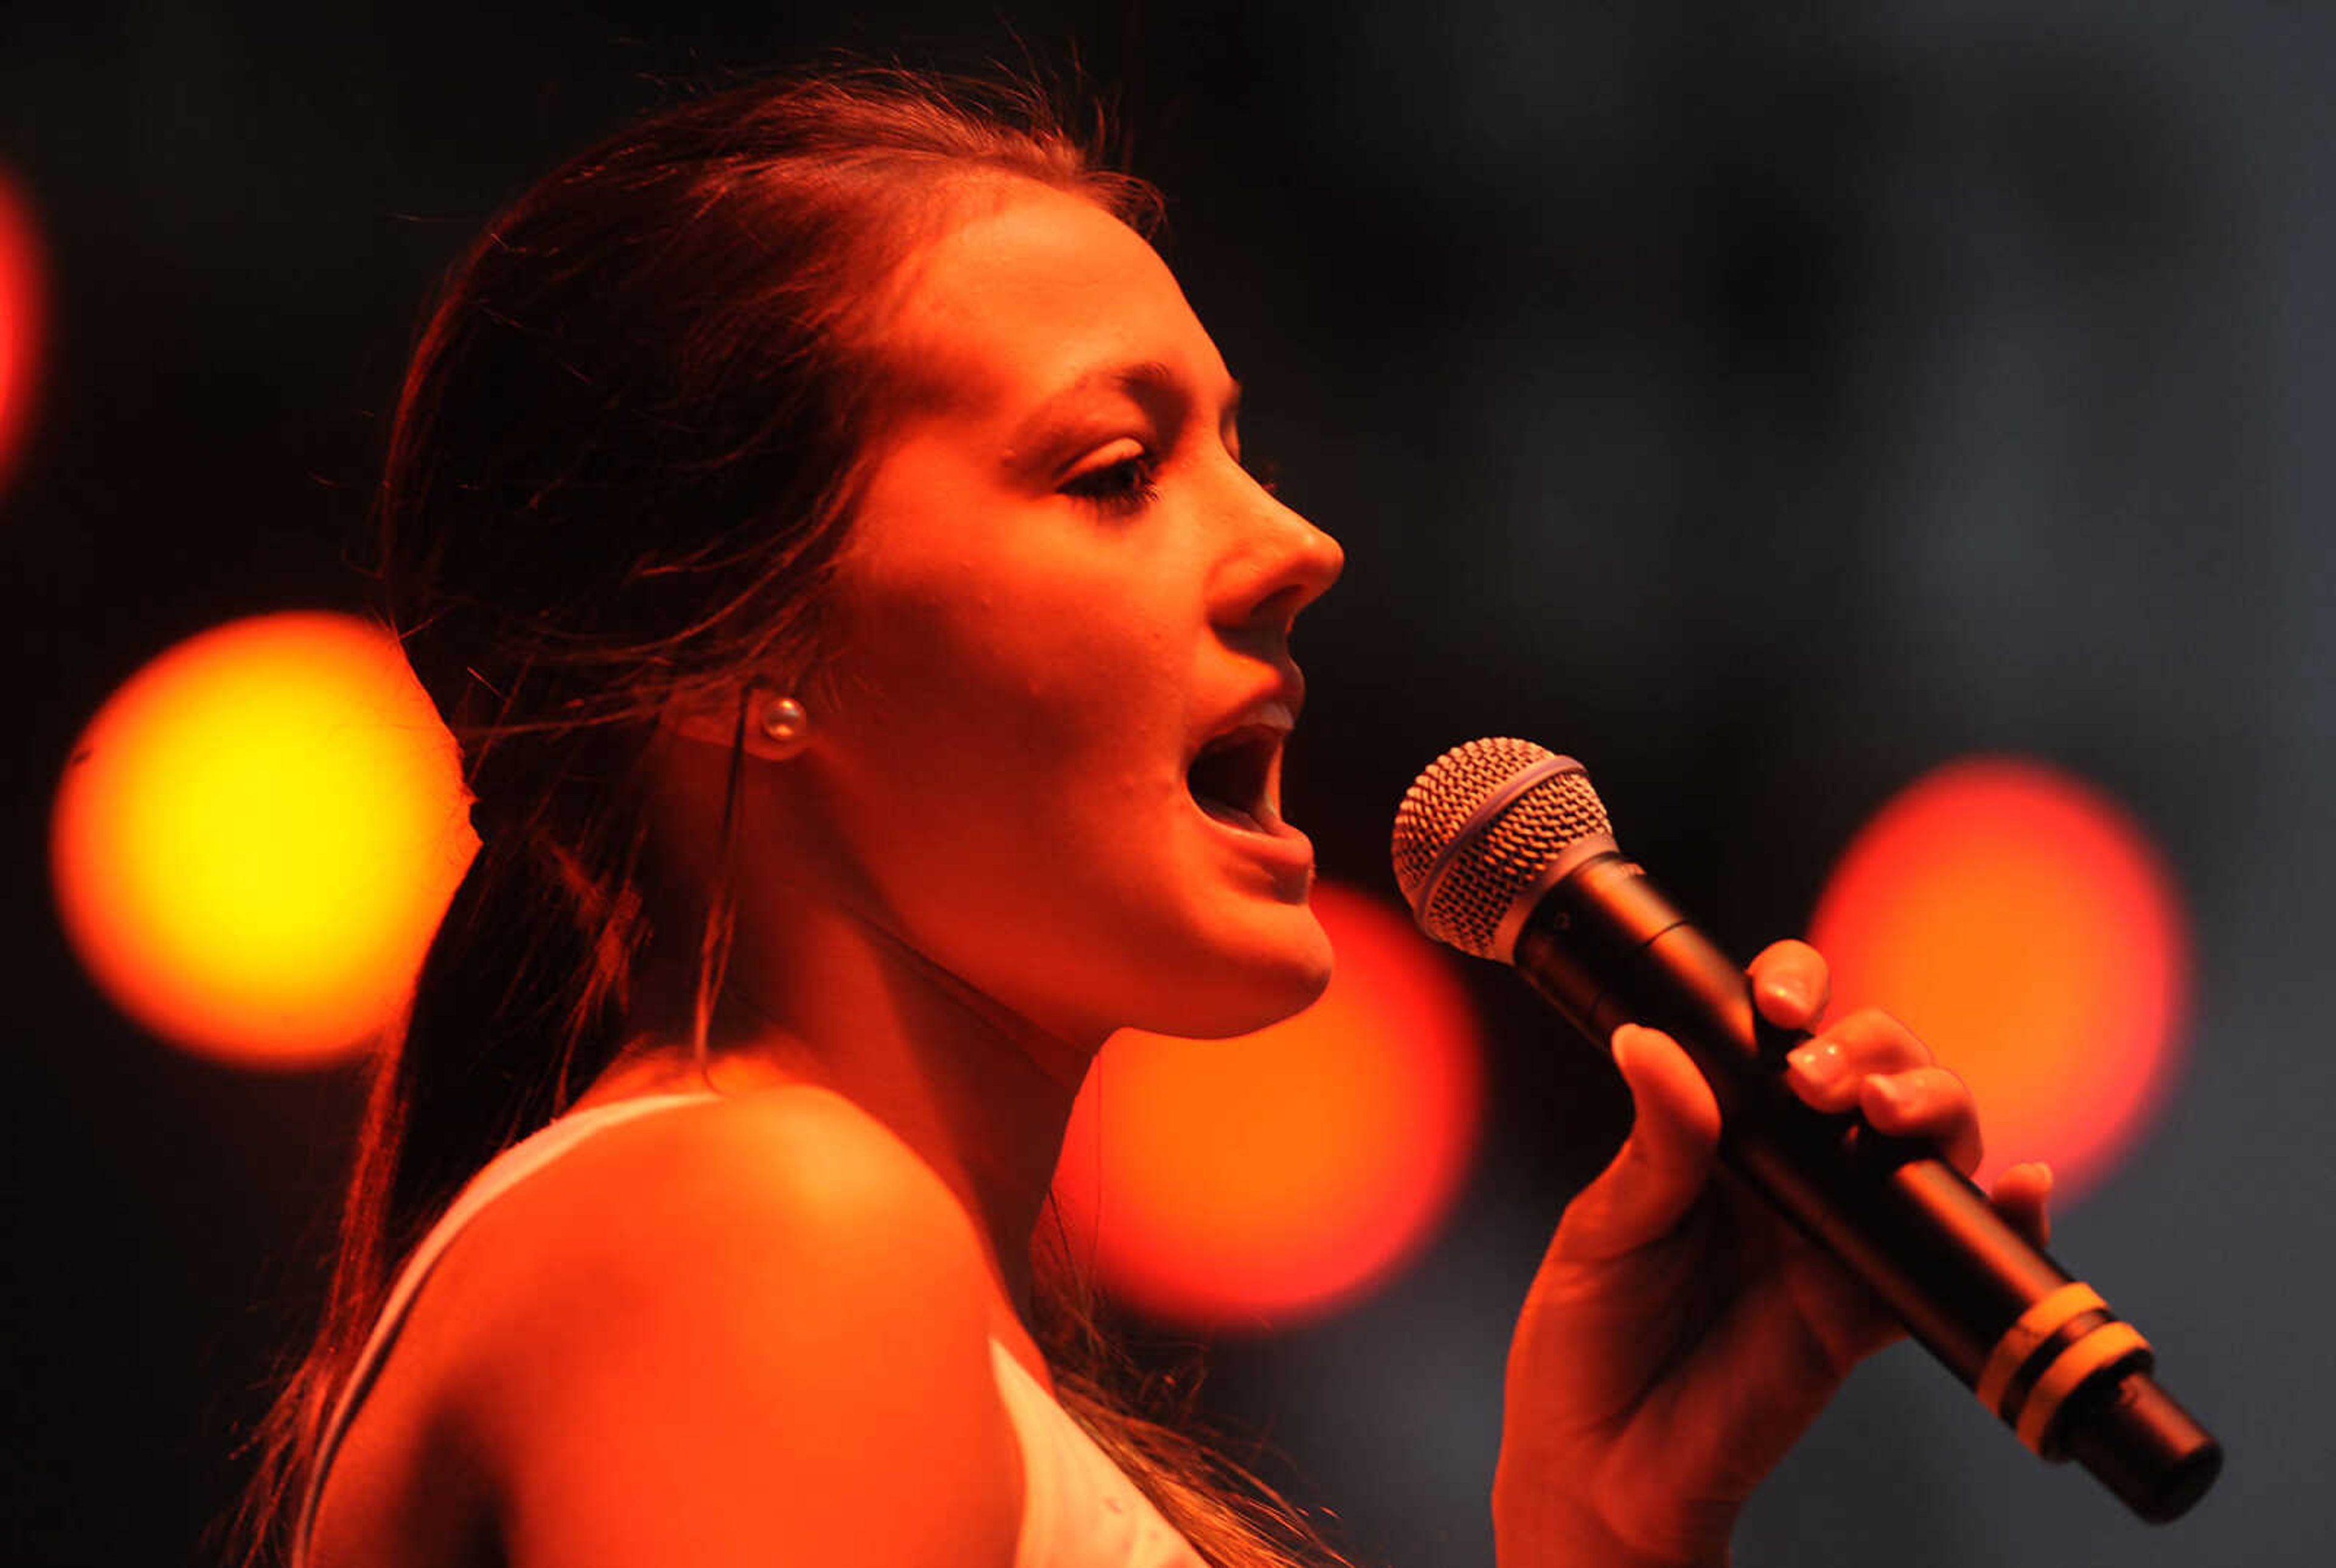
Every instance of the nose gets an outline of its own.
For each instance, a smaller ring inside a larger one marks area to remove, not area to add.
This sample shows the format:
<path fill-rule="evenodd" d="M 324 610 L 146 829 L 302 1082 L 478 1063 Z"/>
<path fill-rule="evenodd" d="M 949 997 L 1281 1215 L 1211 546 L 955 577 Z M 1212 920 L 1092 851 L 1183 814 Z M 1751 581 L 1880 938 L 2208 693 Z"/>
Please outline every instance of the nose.
<path fill-rule="evenodd" d="M 1247 494 L 1240 500 L 1232 543 L 1221 560 L 1210 584 L 1212 618 L 1222 628 L 1263 630 L 1276 637 L 1286 637 L 1296 616 L 1329 589 L 1343 570 L 1344 551 L 1336 540 L 1243 474 Z"/>

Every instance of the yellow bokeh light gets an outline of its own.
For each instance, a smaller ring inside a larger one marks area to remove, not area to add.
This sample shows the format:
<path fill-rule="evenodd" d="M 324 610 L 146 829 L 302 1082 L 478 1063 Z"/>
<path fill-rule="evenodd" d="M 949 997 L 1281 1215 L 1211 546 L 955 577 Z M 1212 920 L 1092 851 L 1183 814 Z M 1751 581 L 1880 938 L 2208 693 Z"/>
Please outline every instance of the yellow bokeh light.
<path fill-rule="evenodd" d="M 242 620 L 200 635 L 157 658 L 116 691 L 80 738 L 58 789 L 51 837 L 54 888 L 63 927 L 89 971 L 116 1005 L 152 1033 L 204 1054 L 248 1066 L 316 1066 L 365 1047 L 404 1001 L 435 926 L 476 845 L 467 823 L 454 745 L 388 634 L 355 617 L 297 611 Z"/>

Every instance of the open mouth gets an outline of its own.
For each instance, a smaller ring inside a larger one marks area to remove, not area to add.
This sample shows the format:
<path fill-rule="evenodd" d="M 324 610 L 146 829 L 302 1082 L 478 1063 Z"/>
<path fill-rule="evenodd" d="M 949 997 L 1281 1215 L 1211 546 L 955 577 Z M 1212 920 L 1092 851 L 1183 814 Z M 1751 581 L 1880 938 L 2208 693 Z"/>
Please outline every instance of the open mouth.
<path fill-rule="evenodd" d="M 1277 799 L 1279 757 L 1286 730 L 1269 725 L 1251 724 L 1227 732 L 1207 742 L 1187 769 L 1187 789 L 1202 812 L 1218 822 L 1246 832 L 1271 833 L 1280 827 Z"/>

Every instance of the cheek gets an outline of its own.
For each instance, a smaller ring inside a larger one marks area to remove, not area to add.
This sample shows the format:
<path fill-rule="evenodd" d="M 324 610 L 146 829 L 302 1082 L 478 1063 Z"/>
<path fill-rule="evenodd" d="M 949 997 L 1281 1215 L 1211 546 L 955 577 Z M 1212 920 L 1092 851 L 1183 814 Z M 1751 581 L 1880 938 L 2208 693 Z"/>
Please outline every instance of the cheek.
<path fill-rule="evenodd" d="M 955 782 L 976 788 L 988 779 L 1024 789 L 1053 784 L 1053 793 L 1108 781 L 1115 760 L 1182 746 L 1183 670 L 1161 604 L 1133 601 L 1121 582 L 1089 580 L 1074 561 L 1003 560 L 930 564 L 912 578 L 876 585 L 864 595 L 854 616 L 856 652 L 842 699 L 863 706 L 895 737 L 923 736 L 938 763 L 943 755 L 974 772 Z"/>
<path fill-rule="evenodd" d="M 962 894 L 1005 901 L 1018 884 L 1108 881 L 1113 862 L 1142 846 L 1136 824 L 1155 802 L 1182 742 L 1181 696 L 1160 666 L 1152 640 L 1076 618 L 1077 605 L 1012 603 L 968 593 L 938 604 L 933 596 L 896 594 L 868 602 L 835 685 L 835 800 L 887 891 L 910 896 L 900 880 L 913 875 L 930 894 L 960 882 Z"/>

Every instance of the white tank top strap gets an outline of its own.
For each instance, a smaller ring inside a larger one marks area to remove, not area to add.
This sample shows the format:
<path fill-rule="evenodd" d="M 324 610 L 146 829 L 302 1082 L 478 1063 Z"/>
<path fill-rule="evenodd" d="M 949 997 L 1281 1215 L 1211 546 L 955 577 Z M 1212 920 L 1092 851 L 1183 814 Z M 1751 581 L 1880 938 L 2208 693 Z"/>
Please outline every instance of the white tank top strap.
<path fill-rule="evenodd" d="M 1025 1497 L 1014 1568 L 1205 1568 L 1202 1558 L 1036 1378 L 994 1337 L 989 1340 L 995 1376 L 1023 1457 Z M 717 1097 L 709 1091 L 632 1097 L 563 1116 L 499 1154 L 467 1184 L 404 1265 L 338 1397 L 321 1439 L 296 1527 L 291 1568 L 306 1568 L 309 1536 L 332 1461 L 357 1410 L 377 1376 L 432 1270 L 469 1222 L 497 1198 L 592 1135 L 650 1113 Z"/>

